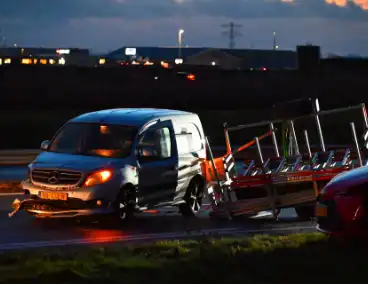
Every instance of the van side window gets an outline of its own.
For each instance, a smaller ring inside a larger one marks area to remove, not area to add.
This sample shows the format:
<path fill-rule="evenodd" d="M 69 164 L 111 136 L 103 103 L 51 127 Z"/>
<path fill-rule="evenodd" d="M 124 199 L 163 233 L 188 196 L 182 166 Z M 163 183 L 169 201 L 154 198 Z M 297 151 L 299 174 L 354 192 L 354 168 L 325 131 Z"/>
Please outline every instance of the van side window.
<path fill-rule="evenodd" d="M 178 151 L 179 154 L 187 154 L 198 151 L 203 149 L 203 144 L 202 137 L 196 125 L 191 123 L 190 124 L 186 124 L 180 127 L 179 133 L 176 136 Z"/>
<path fill-rule="evenodd" d="M 170 129 L 166 127 L 154 130 L 148 130 L 144 133 L 142 138 L 140 141 L 139 145 L 144 146 L 149 146 L 153 147 L 156 152 L 158 156 L 158 158 L 163 159 L 170 158 L 172 155 L 172 143 L 170 133 Z"/>

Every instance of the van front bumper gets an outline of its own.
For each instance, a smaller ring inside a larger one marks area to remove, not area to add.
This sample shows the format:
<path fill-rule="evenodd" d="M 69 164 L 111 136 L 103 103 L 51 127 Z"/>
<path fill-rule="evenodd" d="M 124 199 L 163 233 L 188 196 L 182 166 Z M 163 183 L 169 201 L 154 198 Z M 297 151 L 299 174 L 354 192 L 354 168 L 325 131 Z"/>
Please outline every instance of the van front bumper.
<path fill-rule="evenodd" d="M 119 180 L 115 179 L 107 183 L 84 188 L 85 187 L 80 187 L 65 189 L 51 188 L 34 184 L 27 180 L 21 182 L 21 186 L 25 193 L 34 196 L 40 197 L 42 192 L 54 192 L 63 193 L 67 194 L 68 198 L 73 199 L 77 199 L 85 201 L 93 200 L 98 199 L 103 199 L 113 201 L 116 197 L 118 193 L 120 186 Z"/>
<path fill-rule="evenodd" d="M 116 193 L 111 194 L 102 194 L 100 192 L 107 193 L 109 188 L 103 187 L 104 185 L 88 188 L 77 188 L 74 190 L 57 190 L 41 187 L 34 185 L 28 181 L 23 181 L 22 185 L 25 195 L 20 199 L 15 199 L 12 204 L 14 211 L 9 214 L 10 218 L 19 211 L 22 210 L 27 212 L 32 215 L 39 217 L 62 218 L 96 215 L 105 214 L 110 214 L 114 212 L 113 203 L 113 196 L 116 196 Z M 67 194 L 67 200 L 50 200 L 41 198 L 41 192 L 55 192 Z"/>
<path fill-rule="evenodd" d="M 98 204 L 97 200 L 93 201 L 86 202 L 79 200 L 75 199 L 71 199 L 67 201 L 46 200 L 32 196 L 25 196 L 21 199 L 15 199 L 12 204 L 12 207 L 14 211 L 9 214 L 9 217 L 11 217 L 21 210 L 25 211 L 28 213 L 37 217 L 60 218 L 70 218 L 82 216 L 88 216 L 106 214 L 110 214 L 114 212 L 112 208 L 109 203 L 103 203 L 100 199 Z"/>

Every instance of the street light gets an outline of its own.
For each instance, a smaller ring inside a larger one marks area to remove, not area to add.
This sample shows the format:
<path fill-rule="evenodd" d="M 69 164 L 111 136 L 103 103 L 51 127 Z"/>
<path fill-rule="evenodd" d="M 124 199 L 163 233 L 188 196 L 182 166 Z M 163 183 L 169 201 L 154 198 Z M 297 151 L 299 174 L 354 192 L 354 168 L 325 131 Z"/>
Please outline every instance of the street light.
<path fill-rule="evenodd" d="M 179 47 L 178 52 L 178 54 L 179 52 L 178 57 L 181 58 L 181 54 L 182 42 L 182 38 L 184 31 L 183 29 L 179 29 L 178 34 L 178 47 Z"/>

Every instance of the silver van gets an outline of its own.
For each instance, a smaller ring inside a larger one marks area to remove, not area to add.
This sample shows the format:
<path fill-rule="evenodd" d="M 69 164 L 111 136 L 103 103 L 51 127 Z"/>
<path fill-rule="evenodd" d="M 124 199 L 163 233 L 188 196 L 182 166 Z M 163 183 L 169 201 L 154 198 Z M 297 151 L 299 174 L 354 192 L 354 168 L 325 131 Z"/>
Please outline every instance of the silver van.
<path fill-rule="evenodd" d="M 204 194 L 205 180 L 201 168 L 201 163 L 206 157 L 206 151 L 204 133 L 201 122 L 197 114 L 182 111 L 159 109 L 123 109 L 97 111 L 81 115 L 67 122 L 56 134 L 51 141 L 42 141 L 40 154 L 28 167 L 28 179 L 21 183 L 25 193 L 23 200 L 16 199 L 13 203 L 13 211 L 10 216 L 14 215 L 18 210 L 23 210 L 37 217 L 73 217 L 94 215 L 115 217 L 119 220 L 124 220 L 132 214 L 163 206 L 178 206 L 183 216 L 193 216 L 199 212 Z"/>

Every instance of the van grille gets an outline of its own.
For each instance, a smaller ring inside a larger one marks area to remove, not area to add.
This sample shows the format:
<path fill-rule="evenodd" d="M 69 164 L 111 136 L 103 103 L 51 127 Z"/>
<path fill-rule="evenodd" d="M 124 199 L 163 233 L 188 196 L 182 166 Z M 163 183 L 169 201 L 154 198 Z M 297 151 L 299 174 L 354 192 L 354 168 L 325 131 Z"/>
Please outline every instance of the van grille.
<path fill-rule="evenodd" d="M 33 181 L 46 184 L 55 185 L 75 185 L 79 183 L 82 178 L 82 173 L 80 172 L 68 170 L 58 170 L 38 169 L 34 169 L 31 174 L 31 177 Z"/>

